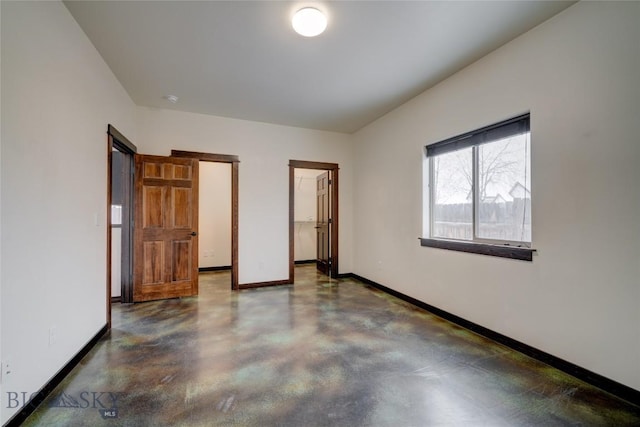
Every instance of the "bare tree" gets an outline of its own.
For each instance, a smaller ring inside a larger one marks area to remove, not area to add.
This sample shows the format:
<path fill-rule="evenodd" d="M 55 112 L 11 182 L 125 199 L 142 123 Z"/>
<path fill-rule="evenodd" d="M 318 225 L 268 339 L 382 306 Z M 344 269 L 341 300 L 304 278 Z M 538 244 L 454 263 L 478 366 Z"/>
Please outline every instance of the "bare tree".
<path fill-rule="evenodd" d="M 502 187 L 502 191 L 508 191 L 514 183 L 525 180 L 521 153 L 522 145 L 515 140 L 511 138 L 497 143 L 482 145 L 476 147 L 478 158 L 478 194 L 481 202 L 496 194 L 487 194 L 493 190 Z M 434 161 L 434 184 L 438 190 L 438 198 L 443 202 L 458 195 L 464 194 L 470 200 L 470 191 L 474 187 L 472 153 L 470 148 L 457 151 L 444 156 L 435 156 Z"/>
<path fill-rule="evenodd" d="M 501 182 L 512 182 L 516 180 L 519 162 L 513 157 L 514 146 L 510 138 L 506 143 L 501 146 L 498 145 L 497 149 L 487 149 L 487 147 L 479 147 L 478 151 L 479 175 L 479 196 L 481 202 L 487 199 L 487 189 L 490 184 L 497 184 Z"/>
<path fill-rule="evenodd" d="M 464 197 L 471 187 L 467 181 L 465 169 L 469 169 L 470 165 L 468 155 L 465 162 L 465 157 L 459 152 L 455 152 L 451 155 L 439 156 L 434 157 L 434 184 L 437 196 L 437 202 L 440 204 L 446 204 L 457 198 Z M 466 163 L 469 163 L 468 168 Z"/>

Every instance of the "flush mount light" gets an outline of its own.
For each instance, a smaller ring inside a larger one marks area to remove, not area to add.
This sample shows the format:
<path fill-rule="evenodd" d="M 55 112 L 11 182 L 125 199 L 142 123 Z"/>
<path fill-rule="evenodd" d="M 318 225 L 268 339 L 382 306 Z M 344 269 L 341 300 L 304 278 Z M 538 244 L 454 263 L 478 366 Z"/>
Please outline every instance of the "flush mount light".
<path fill-rule="evenodd" d="M 176 96 L 174 95 L 167 95 L 163 97 L 163 98 L 173 104 L 177 103 L 178 99 L 180 99 Z"/>
<path fill-rule="evenodd" d="M 292 21 L 292 25 L 295 31 L 299 34 L 306 37 L 313 37 L 323 33 L 327 26 L 327 17 L 319 10 L 308 6 L 297 11 L 293 17 Z"/>

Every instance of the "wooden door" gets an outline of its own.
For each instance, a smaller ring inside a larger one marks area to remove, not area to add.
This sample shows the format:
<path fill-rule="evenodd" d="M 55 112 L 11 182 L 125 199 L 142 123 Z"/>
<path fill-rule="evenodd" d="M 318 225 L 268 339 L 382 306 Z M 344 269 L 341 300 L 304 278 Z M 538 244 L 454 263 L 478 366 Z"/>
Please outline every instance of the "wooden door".
<path fill-rule="evenodd" d="M 327 274 L 331 271 L 330 266 L 330 226 L 331 222 L 330 213 L 330 197 L 329 184 L 330 186 L 329 172 L 327 171 L 317 176 L 317 222 L 316 226 L 317 238 L 317 257 L 316 261 L 317 269 L 322 273 Z"/>
<path fill-rule="evenodd" d="M 140 155 L 135 155 L 134 231 L 134 273 L 133 298 L 134 302 L 198 295 L 198 167 L 199 163 L 197 159 Z"/>

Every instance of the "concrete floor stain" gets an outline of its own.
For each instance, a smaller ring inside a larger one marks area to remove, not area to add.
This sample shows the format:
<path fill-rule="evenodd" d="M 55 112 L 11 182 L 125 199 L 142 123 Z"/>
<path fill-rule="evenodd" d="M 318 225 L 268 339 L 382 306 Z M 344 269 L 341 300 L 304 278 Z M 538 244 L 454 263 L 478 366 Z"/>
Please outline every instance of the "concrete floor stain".
<path fill-rule="evenodd" d="M 202 273 L 198 297 L 113 306 L 113 328 L 25 422 L 26 426 L 399 426 L 640 426 L 640 408 L 546 365 L 367 286 L 353 279 L 333 280 L 318 273 L 313 266 L 295 267 L 296 285 L 231 292 L 229 272 Z M 117 395 L 116 408 L 62 407 L 53 405 L 63 396 L 79 396 L 83 391 Z"/>

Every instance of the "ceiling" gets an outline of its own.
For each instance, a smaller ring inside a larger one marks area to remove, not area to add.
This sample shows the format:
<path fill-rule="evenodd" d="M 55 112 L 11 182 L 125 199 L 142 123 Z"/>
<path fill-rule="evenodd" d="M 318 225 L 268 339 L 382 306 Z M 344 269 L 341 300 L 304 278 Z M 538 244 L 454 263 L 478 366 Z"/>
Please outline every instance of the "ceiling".
<path fill-rule="evenodd" d="M 255 1 L 65 1 L 67 7 L 137 105 L 169 109 L 315 129 L 352 133 L 574 3 L 561 1 L 344 1 L 318 2 Z M 328 14 L 329 23 L 326 32 L 315 38 L 300 37 L 291 29 L 290 18 L 298 8 L 311 4 Z M 164 99 L 166 95 L 178 95 L 179 101 L 173 104 Z"/>

